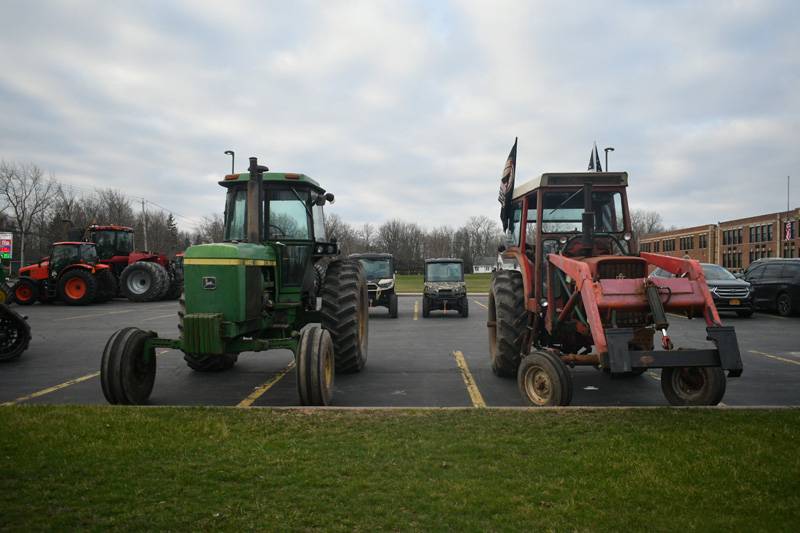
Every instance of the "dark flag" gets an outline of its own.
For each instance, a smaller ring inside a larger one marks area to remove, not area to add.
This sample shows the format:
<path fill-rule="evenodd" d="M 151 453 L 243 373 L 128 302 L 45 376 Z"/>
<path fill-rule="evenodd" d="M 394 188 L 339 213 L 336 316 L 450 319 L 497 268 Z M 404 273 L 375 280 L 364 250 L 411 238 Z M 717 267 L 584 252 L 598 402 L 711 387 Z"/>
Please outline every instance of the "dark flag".
<path fill-rule="evenodd" d="M 602 172 L 602 167 L 600 162 L 599 155 L 597 150 L 596 143 L 595 143 L 592 150 L 590 154 L 590 159 L 587 171 L 588 170 L 591 171 Z"/>
<path fill-rule="evenodd" d="M 503 171 L 499 193 L 498 200 L 501 204 L 501 210 L 500 215 L 504 232 L 508 229 L 510 220 L 512 215 L 511 208 L 515 177 L 515 173 L 517 149 L 517 142 L 518 140 L 515 136 L 515 142 L 510 152 Z"/>

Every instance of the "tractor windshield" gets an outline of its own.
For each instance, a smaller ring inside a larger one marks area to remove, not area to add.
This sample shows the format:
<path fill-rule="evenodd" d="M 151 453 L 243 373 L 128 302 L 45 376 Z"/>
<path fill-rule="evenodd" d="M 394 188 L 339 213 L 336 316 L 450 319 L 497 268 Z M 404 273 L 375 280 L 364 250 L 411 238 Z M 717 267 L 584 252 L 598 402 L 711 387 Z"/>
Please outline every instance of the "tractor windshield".
<path fill-rule="evenodd" d="M 242 187 L 230 189 L 227 195 L 225 214 L 225 222 L 224 241 L 242 241 L 246 240 L 246 188 Z"/>
<path fill-rule="evenodd" d="M 307 240 L 311 239 L 307 206 L 309 194 L 307 190 L 298 190 L 294 189 L 284 190 L 278 189 L 269 191 L 269 211 L 268 238 L 272 240 Z"/>
<path fill-rule="evenodd" d="M 543 192 L 543 206 L 542 229 L 543 233 L 577 233 L 581 231 L 582 214 L 584 210 L 583 197 L 580 191 L 551 192 Z M 619 233 L 624 231 L 624 217 L 621 194 L 617 192 L 592 192 L 592 208 L 595 214 L 595 225 L 594 232 Z"/>
<path fill-rule="evenodd" d="M 430 282 L 456 282 L 463 281 L 463 264 L 458 262 L 446 263 L 448 262 L 437 262 L 426 264 L 425 281 Z"/>
<path fill-rule="evenodd" d="M 389 259 L 373 259 L 361 258 L 360 261 L 364 269 L 367 280 L 376 280 L 392 278 L 392 267 Z"/>
<path fill-rule="evenodd" d="M 97 251 L 97 255 L 105 259 L 110 258 L 116 255 L 128 255 L 134 250 L 133 233 L 128 231 L 121 231 L 103 230 L 94 232 L 91 236 L 92 241 L 96 244 Z"/>

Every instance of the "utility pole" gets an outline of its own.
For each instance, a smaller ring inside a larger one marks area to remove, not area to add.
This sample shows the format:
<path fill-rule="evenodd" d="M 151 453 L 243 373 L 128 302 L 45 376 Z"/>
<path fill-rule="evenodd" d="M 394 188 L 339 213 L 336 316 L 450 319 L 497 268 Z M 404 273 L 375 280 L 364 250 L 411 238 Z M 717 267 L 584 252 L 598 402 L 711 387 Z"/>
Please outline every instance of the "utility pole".
<path fill-rule="evenodd" d="M 148 250 L 147 235 L 147 221 L 146 214 L 145 201 L 142 197 L 141 201 L 143 217 L 143 232 L 144 246 L 144 250 L 146 251 Z"/>

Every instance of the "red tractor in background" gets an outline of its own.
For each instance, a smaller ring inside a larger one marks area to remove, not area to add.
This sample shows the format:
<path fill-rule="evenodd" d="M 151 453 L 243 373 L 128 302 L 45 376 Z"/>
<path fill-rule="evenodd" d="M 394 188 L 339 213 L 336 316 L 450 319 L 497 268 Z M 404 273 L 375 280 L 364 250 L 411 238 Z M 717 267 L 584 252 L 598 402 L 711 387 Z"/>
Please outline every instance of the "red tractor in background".
<path fill-rule="evenodd" d="M 172 262 L 163 254 L 134 250 L 134 229 L 129 227 L 113 225 L 90 225 L 85 231 L 83 241 L 95 243 L 100 262 L 109 266 L 118 282 L 116 286 L 120 294 L 132 301 L 144 302 L 165 299 L 178 299 L 182 290 L 182 270 L 177 262 Z"/>
<path fill-rule="evenodd" d="M 503 267 L 493 275 L 488 308 L 488 331 L 493 373 L 501 377 L 517 377 L 519 390 L 528 404 L 540 406 L 569 405 L 572 395 L 571 367 L 585 364 L 618 376 L 636 376 L 649 369 L 661 369 L 660 381 L 663 394 L 671 405 L 716 405 L 722 400 L 726 387 L 726 377 L 740 377 L 743 368 L 734 327 L 723 326 L 698 261 L 639 252 L 633 241 L 626 192 L 629 177 L 623 172 L 550 173 L 513 188 L 514 153 L 505 175 L 511 174 L 510 185 L 500 190 L 506 197 L 501 217 L 508 230 L 508 247 L 501 247 Z M 667 333 L 667 312 L 704 319 L 709 346 L 693 349 L 675 348 Z M 648 269 L 652 264 L 676 275 L 672 278 L 648 278 Z M 654 335 L 661 336 L 661 349 L 654 349 Z"/>
<path fill-rule="evenodd" d="M 19 268 L 19 279 L 14 289 L 14 299 L 20 305 L 30 305 L 38 301 L 44 303 L 60 299 L 69 305 L 86 305 L 110 300 L 115 294 L 116 281 L 108 265 L 100 264 L 94 243 L 78 242 L 56 242 L 52 246 L 50 255 L 41 259 L 38 263 Z"/>

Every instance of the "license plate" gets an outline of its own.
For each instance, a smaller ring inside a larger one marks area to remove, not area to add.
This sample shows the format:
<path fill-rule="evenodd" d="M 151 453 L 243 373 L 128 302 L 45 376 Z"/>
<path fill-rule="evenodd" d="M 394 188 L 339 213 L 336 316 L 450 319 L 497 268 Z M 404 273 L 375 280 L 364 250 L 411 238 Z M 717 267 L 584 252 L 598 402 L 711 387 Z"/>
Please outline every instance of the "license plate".
<path fill-rule="evenodd" d="M 731 299 L 729 303 L 731 304 L 729 305 L 740 305 L 741 303 L 742 302 L 738 299 Z"/>

